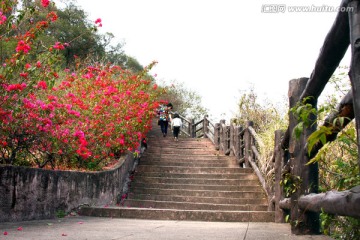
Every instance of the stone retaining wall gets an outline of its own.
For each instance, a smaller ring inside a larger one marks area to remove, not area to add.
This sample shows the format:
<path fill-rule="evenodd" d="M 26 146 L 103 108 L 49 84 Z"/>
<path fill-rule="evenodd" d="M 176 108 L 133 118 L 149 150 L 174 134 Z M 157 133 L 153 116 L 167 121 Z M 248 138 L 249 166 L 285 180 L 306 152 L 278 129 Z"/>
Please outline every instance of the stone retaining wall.
<path fill-rule="evenodd" d="M 22 167 L 6 166 L 0 166 L 0 222 L 29 220 L 53 218 L 61 211 L 68 212 L 82 205 L 92 205 L 103 206 L 109 204 L 115 204 L 121 192 L 127 176 L 133 168 L 135 160 L 132 153 L 129 153 L 115 169 L 99 172 L 58 171 Z"/>

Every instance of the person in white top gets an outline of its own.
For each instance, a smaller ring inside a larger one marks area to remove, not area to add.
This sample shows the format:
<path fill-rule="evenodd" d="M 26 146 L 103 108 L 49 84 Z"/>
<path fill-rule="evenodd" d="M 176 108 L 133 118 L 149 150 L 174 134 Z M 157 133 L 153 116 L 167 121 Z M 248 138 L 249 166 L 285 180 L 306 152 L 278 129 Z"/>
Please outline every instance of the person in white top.
<path fill-rule="evenodd" d="M 173 130 L 173 134 L 175 141 L 178 141 L 178 137 L 179 135 L 180 129 L 182 126 L 182 121 L 178 113 L 175 113 L 171 122 L 171 129 Z"/>

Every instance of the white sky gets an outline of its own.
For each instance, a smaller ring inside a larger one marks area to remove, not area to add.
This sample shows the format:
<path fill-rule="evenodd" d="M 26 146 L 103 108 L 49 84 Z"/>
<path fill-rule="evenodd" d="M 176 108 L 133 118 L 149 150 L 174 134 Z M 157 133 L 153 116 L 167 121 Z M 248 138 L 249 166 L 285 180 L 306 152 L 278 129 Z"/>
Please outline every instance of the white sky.
<path fill-rule="evenodd" d="M 312 71 L 324 39 L 335 19 L 336 12 L 327 12 L 308 13 L 304 12 L 292 13 L 287 10 L 283 13 L 262 13 L 261 9 L 264 4 L 286 4 L 286 6 L 320 6 L 324 5 L 336 7 L 340 5 L 341 0 L 274 0 L 253 0 L 249 1 L 233 0 L 77 0 L 78 5 L 84 9 L 89 15 L 89 19 L 101 18 L 103 25 L 102 31 L 112 32 L 116 37 L 116 42 L 126 42 L 124 49 L 127 55 L 133 56 L 144 66 L 155 60 L 159 62 L 150 73 L 157 74 L 157 79 L 169 82 L 173 80 L 184 82 L 186 87 L 195 91 L 202 97 L 204 106 L 210 110 L 210 116 L 217 118 L 222 117 L 228 120 L 237 110 L 236 105 L 242 91 L 246 90 L 253 86 L 257 95 L 274 102 L 284 102 L 286 98 L 289 80 L 301 77 L 309 77 Z M 349 53 L 342 65 L 349 65 Z"/>

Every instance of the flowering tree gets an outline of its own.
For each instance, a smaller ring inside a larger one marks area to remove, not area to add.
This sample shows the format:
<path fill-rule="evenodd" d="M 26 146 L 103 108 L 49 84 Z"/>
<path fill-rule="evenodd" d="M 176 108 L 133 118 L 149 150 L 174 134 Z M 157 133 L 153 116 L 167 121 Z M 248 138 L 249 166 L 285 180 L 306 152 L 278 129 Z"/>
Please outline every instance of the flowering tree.
<path fill-rule="evenodd" d="M 57 42 L 47 47 L 34 46 L 36 38 L 51 24 L 58 19 L 56 13 L 47 9 L 51 2 L 47 0 L 41 0 L 41 7 L 23 9 L 19 12 L 13 11 L 18 3 L 13 0 L 6 0 L 1 2 L 0 16 L 0 41 L 16 41 L 12 55 L 4 60 L 0 69 L 0 163 L 7 164 L 59 168 L 74 168 L 99 169 L 124 151 L 136 149 L 144 136 L 150 128 L 150 122 L 158 105 L 155 100 L 160 93 L 156 86 L 146 74 L 155 63 L 151 64 L 140 73 L 134 74 L 117 66 L 99 64 L 83 67 L 79 62 L 71 69 L 77 69 L 71 72 L 67 69 L 59 70 L 60 53 L 70 44 Z M 24 21 L 37 12 L 47 12 L 46 18 L 30 25 L 28 31 L 17 31 Z M 96 19 L 94 29 L 102 26 L 101 19 Z"/>

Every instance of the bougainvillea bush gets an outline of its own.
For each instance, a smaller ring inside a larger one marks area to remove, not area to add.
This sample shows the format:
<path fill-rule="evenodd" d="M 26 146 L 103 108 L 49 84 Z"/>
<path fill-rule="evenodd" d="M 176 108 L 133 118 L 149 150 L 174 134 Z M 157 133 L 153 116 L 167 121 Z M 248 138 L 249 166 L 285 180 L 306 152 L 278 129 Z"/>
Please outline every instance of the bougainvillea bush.
<path fill-rule="evenodd" d="M 6 46 L 13 46 L 13 53 L 4 60 L 0 69 L 0 164 L 7 164 L 50 168 L 57 169 L 99 169 L 120 156 L 125 151 L 134 151 L 138 148 L 140 141 L 150 129 L 155 110 L 159 104 L 156 100 L 160 93 L 153 81 L 147 73 L 155 63 L 151 63 L 144 71 L 136 74 L 113 65 L 96 63 L 90 66 L 82 66 L 79 62 L 71 69 L 60 69 L 61 63 L 60 52 L 65 50 L 70 43 L 55 42 L 50 46 L 42 46 L 37 39 L 57 18 L 56 12 L 49 11 L 48 7 L 51 2 L 43 0 L 38 7 L 26 8 L 16 11 L 17 2 L 9 0 L 1 1 L 0 16 L 0 41 L 11 43 Z M 18 31 L 32 15 L 40 12 L 45 13 L 46 19 L 30 24 L 26 31 Z M 101 18 L 95 21 L 94 29 L 101 26 Z"/>

